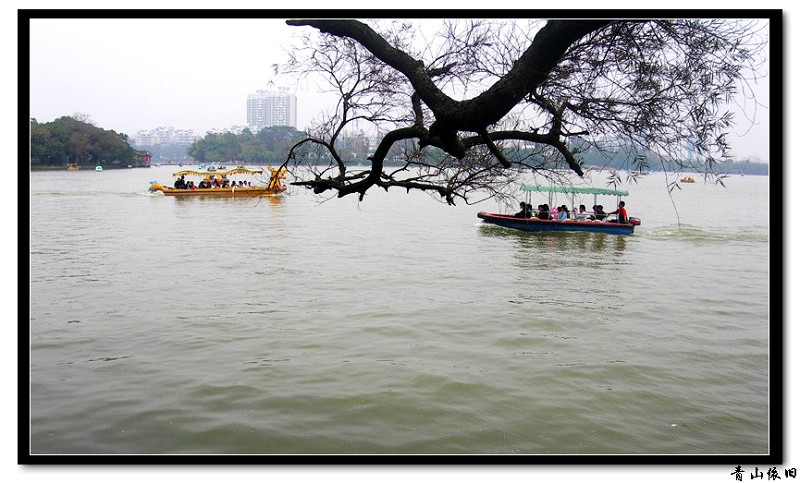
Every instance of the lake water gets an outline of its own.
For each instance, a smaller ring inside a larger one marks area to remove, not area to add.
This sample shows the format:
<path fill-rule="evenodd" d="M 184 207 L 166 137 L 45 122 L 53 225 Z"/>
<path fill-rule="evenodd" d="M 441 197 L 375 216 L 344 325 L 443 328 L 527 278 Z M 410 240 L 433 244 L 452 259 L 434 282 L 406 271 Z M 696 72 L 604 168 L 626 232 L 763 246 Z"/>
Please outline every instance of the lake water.
<path fill-rule="evenodd" d="M 770 295 L 769 178 L 731 176 L 723 188 L 698 181 L 673 194 L 681 225 L 658 172 L 629 187 L 628 213 L 643 220 L 633 236 L 520 233 L 481 224 L 476 212 L 506 210 L 491 200 L 475 206 L 447 206 L 422 193 L 372 190 L 360 204 L 355 197 L 325 201 L 297 187 L 278 199 L 181 199 L 146 193 L 149 180 L 171 183 L 172 168 L 30 173 L 30 450 L 32 454 L 339 454 L 728 455 L 770 453 L 769 395 L 770 327 Z"/>

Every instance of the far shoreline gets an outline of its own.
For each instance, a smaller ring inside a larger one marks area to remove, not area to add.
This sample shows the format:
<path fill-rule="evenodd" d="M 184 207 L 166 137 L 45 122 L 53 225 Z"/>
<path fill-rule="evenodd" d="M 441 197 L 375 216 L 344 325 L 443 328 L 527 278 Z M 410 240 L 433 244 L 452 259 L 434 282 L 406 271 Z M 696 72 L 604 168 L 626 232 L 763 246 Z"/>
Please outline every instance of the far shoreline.
<path fill-rule="evenodd" d="M 66 165 L 58 165 L 54 166 L 50 165 L 46 166 L 38 165 L 29 165 L 30 171 L 68 171 L 68 170 Z M 152 166 L 131 166 L 131 167 L 115 165 L 109 166 L 102 166 L 103 171 L 108 170 L 128 169 L 145 168 L 149 168 Z M 85 167 L 80 167 L 76 170 L 72 171 L 93 171 L 96 169 L 93 167 L 87 166 Z"/>

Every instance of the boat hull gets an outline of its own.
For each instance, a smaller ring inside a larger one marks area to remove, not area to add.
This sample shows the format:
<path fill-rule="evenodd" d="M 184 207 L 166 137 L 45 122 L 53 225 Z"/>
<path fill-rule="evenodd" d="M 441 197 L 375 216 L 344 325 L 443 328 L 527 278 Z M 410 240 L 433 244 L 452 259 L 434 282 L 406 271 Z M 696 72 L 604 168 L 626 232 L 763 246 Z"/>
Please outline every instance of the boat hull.
<path fill-rule="evenodd" d="M 154 185 L 149 189 L 154 192 L 158 191 L 162 192 L 165 196 L 192 197 L 202 196 L 219 197 L 242 197 L 271 196 L 281 194 L 286 188 L 282 186 L 280 189 L 271 189 L 264 187 L 247 187 L 225 188 L 180 189 L 165 187 L 161 185 Z"/>
<path fill-rule="evenodd" d="M 629 235 L 633 234 L 635 226 L 631 224 L 625 224 L 609 222 L 595 221 L 580 222 L 569 220 L 565 221 L 553 220 L 543 220 L 535 218 L 518 218 L 511 216 L 483 212 L 479 212 L 477 216 L 486 222 L 494 224 L 499 226 L 523 231 L 538 232 L 592 232 L 625 235 Z"/>

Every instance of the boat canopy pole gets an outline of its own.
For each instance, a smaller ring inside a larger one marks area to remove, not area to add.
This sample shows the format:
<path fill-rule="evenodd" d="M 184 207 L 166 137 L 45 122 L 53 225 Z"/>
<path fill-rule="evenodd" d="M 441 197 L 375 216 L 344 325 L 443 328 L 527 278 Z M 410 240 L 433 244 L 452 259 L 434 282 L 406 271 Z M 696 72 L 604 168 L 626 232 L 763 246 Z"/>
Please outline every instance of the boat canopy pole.
<path fill-rule="evenodd" d="M 609 195 L 617 197 L 617 207 L 624 196 L 628 196 L 628 191 L 604 188 L 579 187 L 571 186 L 554 186 L 522 185 L 520 189 L 527 192 L 526 197 L 527 203 L 531 203 L 530 191 L 544 192 L 548 192 L 548 199 L 550 207 L 554 206 L 557 192 L 568 194 L 574 208 L 576 194 L 592 194 L 594 200 L 593 205 L 597 206 L 598 202 L 597 195 Z"/>

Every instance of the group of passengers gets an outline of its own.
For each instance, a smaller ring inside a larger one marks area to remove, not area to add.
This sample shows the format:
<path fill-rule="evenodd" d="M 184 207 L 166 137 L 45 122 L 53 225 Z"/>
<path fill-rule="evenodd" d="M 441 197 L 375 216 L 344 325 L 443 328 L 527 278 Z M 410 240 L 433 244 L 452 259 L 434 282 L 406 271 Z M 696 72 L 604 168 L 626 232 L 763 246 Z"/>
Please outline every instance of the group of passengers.
<path fill-rule="evenodd" d="M 604 212 L 603 206 L 599 205 L 593 206 L 593 214 L 588 217 L 589 220 L 596 220 L 603 221 L 603 220 L 614 223 L 621 223 L 625 224 L 630 222 L 628 216 L 624 201 L 620 201 L 617 210 L 608 213 Z M 608 218 L 609 215 L 617 215 L 617 218 L 613 219 Z"/>
<path fill-rule="evenodd" d="M 602 205 L 594 205 L 592 213 L 587 212 L 585 205 L 581 204 L 577 210 L 574 208 L 570 211 L 566 205 L 558 206 L 551 209 L 548 204 L 543 204 L 539 205 L 535 217 L 543 220 L 558 220 L 563 221 L 571 219 L 581 222 L 584 221 L 605 221 L 619 223 L 628 223 L 629 221 L 624 201 L 620 201 L 618 209 L 610 213 L 605 212 Z M 519 218 L 530 218 L 534 217 L 532 205 L 525 202 L 520 202 L 521 211 L 512 216 Z M 608 215 L 617 215 L 617 219 L 608 219 Z"/>
<path fill-rule="evenodd" d="M 175 189 L 189 189 L 193 190 L 196 189 L 225 188 L 231 188 L 236 187 L 243 188 L 252 186 L 250 182 L 240 181 L 236 182 L 225 177 L 219 178 L 204 179 L 195 185 L 193 181 L 185 181 L 185 176 L 183 175 L 175 181 L 174 186 Z"/>

